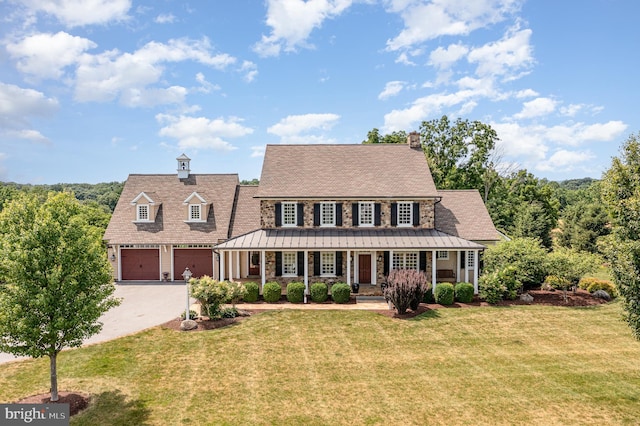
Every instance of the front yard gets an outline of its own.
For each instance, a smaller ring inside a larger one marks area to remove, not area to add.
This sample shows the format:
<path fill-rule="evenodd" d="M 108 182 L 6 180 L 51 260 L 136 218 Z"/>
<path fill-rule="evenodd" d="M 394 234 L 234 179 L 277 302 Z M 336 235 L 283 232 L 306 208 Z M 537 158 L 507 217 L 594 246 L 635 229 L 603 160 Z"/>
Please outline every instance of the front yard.
<path fill-rule="evenodd" d="M 93 404 L 70 422 L 75 425 L 164 424 L 492 424 L 635 424 L 640 416 L 640 343 L 633 339 L 626 324 L 620 320 L 621 306 L 615 303 L 596 307 L 580 308 L 525 306 L 433 310 L 411 320 L 400 320 L 365 311 L 274 311 L 256 315 L 226 328 L 202 332 L 182 333 L 158 327 L 142 333 L 82 349 L 66 351 L 59 357 L 60 389 L 92 393 Z M 32 360 L 0 366 L 0 402 L 8 402 L 48 390 L 48 360 Z"/>

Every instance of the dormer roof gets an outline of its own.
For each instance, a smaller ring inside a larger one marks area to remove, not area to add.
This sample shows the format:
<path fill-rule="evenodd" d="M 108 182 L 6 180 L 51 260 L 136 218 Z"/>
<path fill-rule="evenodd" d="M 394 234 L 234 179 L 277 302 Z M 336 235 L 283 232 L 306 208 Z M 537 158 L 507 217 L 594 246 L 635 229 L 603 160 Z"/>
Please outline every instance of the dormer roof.
<path fill-rule="evenodd" d="M 199 204 L 207 204 L 207 202 L 201 195 L 194 191 L 194 192 L 187 197 L 183 202 L 184 205 L 190 204 L 194 204 L 192 200 L 196 199 Z"/>
<path fill-rule="evenodd" d="M 154 205 L 157 203 L 155 202 L 153 197 L 157 198 L 157 194 L 153 192 L 143 192 L 145 191 L 141 192 L 132 200 L 130 204 L 134 205 L 143 203 L 145 204 Z"/>

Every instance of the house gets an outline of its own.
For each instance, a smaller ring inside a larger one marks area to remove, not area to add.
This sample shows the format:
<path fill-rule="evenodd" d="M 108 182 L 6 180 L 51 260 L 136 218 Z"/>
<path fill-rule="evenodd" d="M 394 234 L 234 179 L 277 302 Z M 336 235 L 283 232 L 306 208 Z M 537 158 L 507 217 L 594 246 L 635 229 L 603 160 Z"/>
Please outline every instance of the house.
<path fill-rule="evenodd" d="M 105 236 L 112 253 L 111 259 L 118 279 L 160 279 L 162 272 L 168 271 L 171 279 L 179 279 L 184 267 L 194 265 L 196 275 L 212 273 L 215 278 L 232 280 L 250 278 L 262 283 L 301 281 L 308 287 L 315 282 L 358 284 L 378 289 L 391 269 L 412 268 L 424 271 L 434 284 L 441 281 L 472 282 L 478 292 L 480 252 L 500 239 L 478 191 L 439 191 L 435 186 L 417 133 L 410 133 L 407 144 L 341 145 L 267 145 L 259 187 L 240 187 L 236 175 L 190 175 L 180 171 L 189 169 L 189 158 L 178 158 L 179 175 L 130 175 Z M 155 277 L 141 278 L 135 273 L 144 269 L 155 270 Z M 192 209 L 199 221 L 194 223 Z M 143 250 L 152 250 L 154 258 Z"/>

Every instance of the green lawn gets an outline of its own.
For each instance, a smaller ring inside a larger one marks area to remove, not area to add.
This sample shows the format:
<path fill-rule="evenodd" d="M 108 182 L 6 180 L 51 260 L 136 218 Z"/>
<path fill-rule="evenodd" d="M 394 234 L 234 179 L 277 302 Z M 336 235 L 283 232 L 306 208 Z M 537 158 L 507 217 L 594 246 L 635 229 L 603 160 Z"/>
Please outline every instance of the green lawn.
<path fill-rule="evenodd" d="M 99 345 L 64 352 L 59 358 L 59 389 L 89 392 L 95 396 L 92 406 L 70 422 L 75 425 L 106 425 L 303 424 L 307 425 L 362 424 L 540 424 L 637 424 L 640 412 L 640 347 L 621 318 L 621 306 L 615 304 L 589 308 L 561 308 L 529 306 L 497 308 L 439 309 L 410 321 L 395 320 L 365 311 L 277 311 L 254 316 L 233 327 L 205 332 L 182 333 L 158 328 Z M 31 360 L 0 366 L 0 403 L 48 390 L 48 360 Z"/>

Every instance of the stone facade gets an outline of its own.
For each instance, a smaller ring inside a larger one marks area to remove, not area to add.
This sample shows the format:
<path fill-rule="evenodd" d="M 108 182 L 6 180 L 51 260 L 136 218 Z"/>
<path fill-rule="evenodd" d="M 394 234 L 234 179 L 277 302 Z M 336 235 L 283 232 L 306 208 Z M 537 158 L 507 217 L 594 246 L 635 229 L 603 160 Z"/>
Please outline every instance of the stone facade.
<path fill-rule="evenodd" d="M 275 204 L 280 201 L 270 200 L 261 200 L 260 205 L 261 229 L 273 229 L 276 227 L 275 214 Z M 420 223 L 419 228 L 430 229 L 434 228 L 435 224 L 435 200 L 420 200 Z M 336 228 L 354 228 L 352 216 L 352 203 L 358 203 L 358 200 L 326 200 L 333 202 L 342 203 L 342 226 Z M 392 228 L 391 221 L 391 200 L 362 200 L 381 204 L 381 224 L 378 228 Z M 314 218 L 314 204 L 322 201 L 318 200 L 306 200 L 302 201 L 304 212 L 304 228 L 314 228 L 313 220 Z"/>

